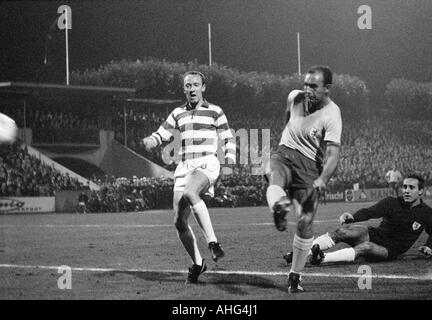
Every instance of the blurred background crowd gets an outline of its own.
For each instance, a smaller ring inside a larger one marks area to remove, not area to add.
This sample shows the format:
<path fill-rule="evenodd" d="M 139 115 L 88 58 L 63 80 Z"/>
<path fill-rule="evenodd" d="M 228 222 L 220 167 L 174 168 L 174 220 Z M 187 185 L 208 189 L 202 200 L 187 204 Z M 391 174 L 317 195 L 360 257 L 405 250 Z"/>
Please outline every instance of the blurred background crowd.
<path fill-rule="evenodd" d="M 19 197 L 32 196 L 54 196 L 56 191 L 63 190 L 79 190 L 87 188 L 75 179 L 71 178 L 68 174 L 64 174 L 47 165 L 40 160 L 28 153 L 25 147 L 21 149 L 20 144 L 16 143 L 11 145 L 2 145 L 0 149 L 0 181 L 1 185 L 0 196 L 15 196 Z"/>
<path fill-rule="evenodd" d="M 75 85 L 136 88 L 136 100 L 161 99 L 165 101 L 179 101 L 184 98 L 182 76 L 187 70 L 198 70 L 207 75 L 205 98 L 210 102 L 221 106 L 228 119 L 230 127 L 237 133 L 243 130 L 251 138 L 251 129 L 257 129 L 259 137 L 265 130 L 270 131 L 270 143 L 261 137 L 253 149 L 250 143 L 245 144 L 237 137 L 237 154 L 238 160 L 246 148 L 246 154 L 257 154 L 258 161 L 238 161 L 229 175 L 221 175 L 216 185 L 214 198 L 205 200 L 212 206 L 265 205 L 266 182 L 263 176 L 263 147 L 276 151 L 284 125 L 286 97 L 290 91 L 303 85 L 301 78 L 296 74 L 282 76 L 263 72 L 244 72 L 215 63 L 210 66 L 196 62 L 176 63 L 147 57 L 134 61 L 113 61 L 96 69 L 76 70 L 71 73 L 71 82 Z M 388 188 L 386 174 L 393 166 L 403 175 L 414 172 L 424 176 L 427 185 L 432 185 L 432 93 L 432 83 L 419 83 L 403 79 L 394 79 L 388 83 L 379 103 L 371 103 L 369 90 L 364 81 L 355 76 L 344 74 L 333 74 L 331 97 L 341 108 L 343 123 L 341 154 L 337 170 L 327 187 L 327 193 L 343 192 L 347 189 Z M 122 103 L 117 102 L 95 101 L 91 104 L 46 99 L 26 106 L 15 100 L 15 105 L 2 102 L 0 111 L 15 119 L 19 128 L 32 128 L 32 144 L 59 145 L 65 150 L 77 144 L 90 148 L 99 147 L 99 130 L 112 130 L 117 141 L 139 154 L 171 171 L 176 167 L 175 161 L 163 157 L 163 146 L 150 152 L 145 151 L 140 142 L 144 137 L 157 130 L 173 109 L 181 103 L 147 104 L 135 102 Z M 81 199 L 90 204 L 85 210 L 96 212 L 135 210 L 171 207 L 173 181 L 167 178 L 131 177 L 109 177 L 92 166 L 82 171 L 82 175 L 101 186 L 101 191 L 90 191 L 79 183 L 44 164 L 16 145 L 11 147 L 1 146 L 0 159 L 1 196 L 51 195 L 60 190 L 84 190 Z"/>
<path fill-rule="evenodd" d="M 328 192 L 340 192 L 352 188 L 355 183 L 361 188 L 376 188 L 389 187 L 385 177 L 387 171 L 394 166 L 403 174 L 414 172 L 420 173 L 425 179 L 427 184 L 432 184 L 432 127 L 430 121 L 424 120 L 387 119 L 383 117 L 356 121 L 344 119 L 341 154 L 337 172 L 328 185 Z M 173 180 L 166 178 L 133 177 L 133 178 L 98 176 L 87 177 L 102 187 L 100 191 L 89 191 L 88 187 L 46 165 L 38 159 L 28 154 L 25 148 L 15 144 L 11 146 L 2 146 L 0 153 L 0 196 L 51 196 L 60 190 L 83 190 L 86 195 L 86 212 L 107 212 L 140 211 L 145 209 L 166 208 L 171 207 Z M 238 164 L 233 169 L 233 174 L 221 176 L 216 185 L 214 198 L 206 198 L 207 203 L 211 206 L 251 206 L 265 205 L 266 181 L 262 175 L 254 174 L 251 165 Z M 131 109 L 125 113 L 119 112 L 113 119 L 113 126 L 115 137 L 119 142 L 124 143 L 124 120 L 126 115 L 127 129 L 127 146 L 137 152 L 170 170 L 175 170 L 175 163 L 164 163 L 161 157 L 161 147 L 151 153 L 146 152 L 140 144 L 141 139 L 157 129 L 167 116 L 167 112 L 153 112 L 147 113 Z M 240 110 L 227 114 L 230 126 L 235 131 L 243 128 L 250 129 L 271 129 L 271 149 L 276 150 L 283 127 L 284 121 L 279 112 L 245 113 Z M 69 128 L 82 129 L 97 128 L 97 123 L 77 114 L 44 110 L 40 112 L 31 112 L 27 120 L 35 130 L 45 128 Z M 18 124 L 22 126 L 23 117 L 19 109 L 10 114 L 16 117 Z"/>

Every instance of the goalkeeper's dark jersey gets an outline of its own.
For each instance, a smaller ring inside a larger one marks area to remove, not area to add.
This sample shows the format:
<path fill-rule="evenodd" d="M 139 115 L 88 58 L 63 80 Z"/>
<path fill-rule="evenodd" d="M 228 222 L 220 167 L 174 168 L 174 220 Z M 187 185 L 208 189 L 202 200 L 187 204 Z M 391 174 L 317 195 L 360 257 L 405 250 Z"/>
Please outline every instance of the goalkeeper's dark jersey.
<path fill-rule="evenodd" d="M 432 249 L 432 208 L 426 205 L 423 201 L 418 205 L 411 208 L 404 201 L 402 197 L 395 198 L 393 197 L 387 197 L 369 208 L 361 209 L 354 214 L 354 222 L 364 221 L 369 219 L 382 218 L 382 222 L 377 228 L 387 239 L 391 241 L 394 247 L 398 248 L 400 252 L 405 252 L 414 244 L 424 229 L 429 236 L 425 245 Z"/>

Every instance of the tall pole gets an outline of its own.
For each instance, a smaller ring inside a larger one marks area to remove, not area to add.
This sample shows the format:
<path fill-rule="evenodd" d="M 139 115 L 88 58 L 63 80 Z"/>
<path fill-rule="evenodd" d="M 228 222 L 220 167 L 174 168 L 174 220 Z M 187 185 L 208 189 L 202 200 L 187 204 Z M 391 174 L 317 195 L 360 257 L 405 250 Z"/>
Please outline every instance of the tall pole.
<path fill-rule="evenodd" d="M 209 53 L 209 66 L 213 65 L 212 64 L 212 56 L 211 39 L 211 25 L 212 24 L 208 23 L 208 37 Z"/>
<path fill-rule="evenodd" d="M 24 132 L 22 137 L 24 141 L 24 143 L 28 144 L 27 143 L 27 138 L 26 140 L 27 135 L 27 131 L 26 114 L 26 101 L 24 98 L 23 103 L 23 122 L 24 130 L 23 130 Z"/>
<path fill-rule="evenodd" d="M 67 18 L 68 14 L 67 13 L 67 9 L 65 9 L 66 14 L 65 15 L 66 24 L 65 33 L 66 51 L 66 84 L 69 85 L 69 60 L 68 43 L 68 30 L 69 22 Z"/>
<path fill-rule="evenodd" d="M 24 98 L 23 103 L 23 124 L 25 131 L 27 127 L 26 120 L 26 101 Z"/>
<path fill-rule="evenodd" d="M 301 33 L 297 32 L 297 39 L 298 55 L 298 75 L 301 76 L 301 62 L 300 45 L 300 34 Z"/>
<path fill-rule="evenodd" d="M 300 34 L 301 33 L 297 32 L 297 39 L 298 55 L 298 75 L 301 76 L 301 58 L 300 41 Z"/>
<path fill-rule="evenodd" d="M 68 29 L 73 27 L 72 26 L 72 12 L 71 8 L 67 5 L 62 5 L 57 9 L 57 13 L 61 13 L 61 15 L 57 21 L 57 26 L 58 26 L 60 30 L 65 29 L 65 35 L 66 55 L 66 84 L 69 85 L 69 59 L 68 38 Z"/>
<path fill-rule="evenodd" d="M 127 120 L 126 115 L 127 117 L 126 112 L 126 101 L 123 106 L 124 123 L 124 146 L 127 147 Z"/>

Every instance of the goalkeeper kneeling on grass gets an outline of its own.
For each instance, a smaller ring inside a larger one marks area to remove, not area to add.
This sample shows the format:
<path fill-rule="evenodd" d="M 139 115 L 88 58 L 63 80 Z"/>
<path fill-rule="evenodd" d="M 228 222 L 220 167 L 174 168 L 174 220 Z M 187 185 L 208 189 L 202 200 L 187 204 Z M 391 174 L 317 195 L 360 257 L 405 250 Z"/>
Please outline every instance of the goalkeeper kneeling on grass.
<path fill-rule="evenodd" d="M 421 198 L 424 191 L 424 179 L 417 174 L 410 174 L 403 180 L 402 197 L 388 197 L 368 208 L 361 209 L 354 214 L 344 213 L 339 218 L 342 227 L 332 232 L 320 236 L 315 239 L 311 248 L 309 262 L 313 265 L 332 262 L 352 262 L 361 257 L 369 261 L 387 261 L 395 259 L 410 249 L 425 229 L 429 236 L 425 244 L 417 249 L 428 257 L 432 257 L 432 208 L 425 204 Z M 354 223 L 382 217 L 382 221 L 377 228 L 360 225 Z M 340 241 L 352 246 L 347 248 L 328 253 L 322 252 L 331 248 Z M 292 259 L 292 252 L 285 254 L 284 259 L 290 264 Z"/>

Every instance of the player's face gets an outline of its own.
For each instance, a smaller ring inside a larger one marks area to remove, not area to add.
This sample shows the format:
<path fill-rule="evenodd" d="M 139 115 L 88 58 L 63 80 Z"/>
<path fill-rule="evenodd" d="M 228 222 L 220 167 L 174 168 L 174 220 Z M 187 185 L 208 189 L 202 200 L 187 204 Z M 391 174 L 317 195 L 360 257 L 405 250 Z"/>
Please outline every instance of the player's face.
<path fill-rule="evenodd" d="M 313 73 L 307 73 L 304 80 L 304 89 L 309 97 L 310 101 L 313 105 L 321 105 L 324 99 L 328 93 L 329 89 L 328 87 L 323 85 L 323 74 L 320 72 Z"/>
<path fill-rule="evenodd" d="M 419 190 L 418 181 L 417 179 L 411 178 L 406 178 L 408 179 L 404 179 L 402 188 L 404 201 L 407 202 L 411 203 L 417 201 L 420 197 L 422 193 L 422 190 Z"/>
<path fill-rule="evenodd" d="M 198 75 L 189 74 L 191 75 L 187 75 L 184 79 L 184 92 L 189 103 L 195 104 L 198 103 L 203 100 L 203 93 L 205 90 L 205 83 L 203 86 L 201 77 Z"/>

